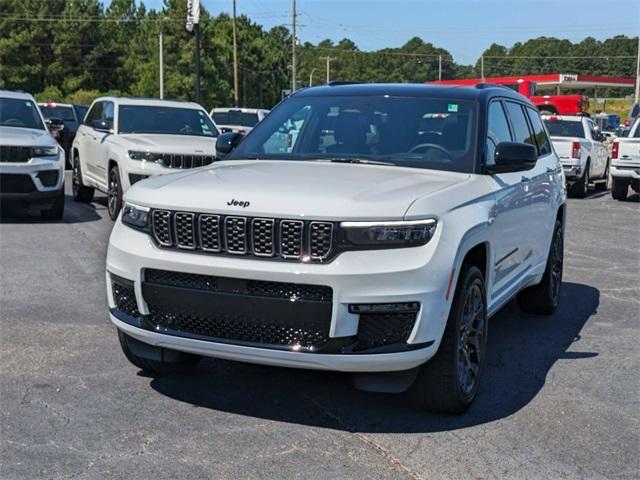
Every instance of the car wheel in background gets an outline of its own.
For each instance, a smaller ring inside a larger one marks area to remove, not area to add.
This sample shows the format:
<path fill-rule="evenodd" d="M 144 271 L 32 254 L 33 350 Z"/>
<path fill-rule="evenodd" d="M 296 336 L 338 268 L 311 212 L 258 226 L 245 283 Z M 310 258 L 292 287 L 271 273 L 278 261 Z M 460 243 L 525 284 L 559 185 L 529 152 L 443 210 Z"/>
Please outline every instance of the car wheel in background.
<path fill-rule="evenodd" d="M 115 221 L 117 218 L 122 206 L 122 190 L 119 172 L 117 165 L 113 165 L 109 171 L 109 175 L 107 195 L 108 210 L 110 218 Z"/>
<path fill-rule="evenodd" d="M 577 198 L 582 198 L 586 197 L 588 192 L 589 179 L 589 163 L 587 163 L 584 173 L 572 186 L 569 191 L 570 196 Z"/>
<path fill-rule="evenodd" d="M 629 182 L 623 179 L 619 179 L 615 178 L 612 178 L 611 191 L 612 198 L 618 200 L 625 200 L 628 192 Z"/>
<path fill-rule="evenodd" d="M 150 348 L 137 340 L 118 330 L 118 337 L 123 352 L 127 359 L 135 366 L 146 372 L 155 374 L 184 372 L 192 369 L 196 367 L 201 358 L 199 355 L 191 354 L 164 349 L 164 354 L 169 353 L 171 357 L 172 361 L 148 359 L 135 354 L 134 351 L 136 345 L 142 345 L 147 348 Z"/>
<path fill-rule="evenodd" d="M 468 409 L 475 398 L 478 390 L 481 366 L 485 356 L 487 333 L 486 297 L 484 279 L 480 270 L 472 265 L 464 264 L 461 270 L 456 290 L 444 334 L 438 350 L 434 357 L 424 365 L 409 391 L 409 396 L 418 407 L 436 412 L 453 414 L 462 413 Z"/>
<path fill-rule="evenodd" d="M 41 210 L 41 217 L 45 219 L 55 220 L 62 219 L 64 212 L 64 206 L 65 200 L 64 183 L 61 189 L 55 199 L 54 202 L 50 208 Z"/>
<path fill-rule="evenodd" d="M 555 226 L 549 253 L 544 274 L 540 283 L 525 289 L 518 293 L 517 298 L 518 304 L 523 311 L 527 313 L 542 315 L 550 315 L 555 311 L 559 303 L 561 290 L 563 269 L 563 238 L 562 223 L 557 219 Z"/>
<path fill-rule="evenodd" d="M 80 160 L 79 157 L 76 157 L 73 162 L 72 183 L 72 191 L 74 200 L 80 202 L 89 202 L 93 199 L 94 193 L 94 188 L 84 186 L 82 180 Z"/>

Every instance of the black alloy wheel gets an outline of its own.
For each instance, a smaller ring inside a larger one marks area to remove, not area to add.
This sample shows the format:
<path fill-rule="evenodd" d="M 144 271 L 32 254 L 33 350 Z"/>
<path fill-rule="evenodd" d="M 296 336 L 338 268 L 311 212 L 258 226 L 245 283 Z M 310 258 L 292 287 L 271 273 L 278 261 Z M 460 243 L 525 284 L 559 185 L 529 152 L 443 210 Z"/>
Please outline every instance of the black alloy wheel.
<path fill-rule="evenodd" d="M 474 282 L 466 293 L 460 326 L 458 346 L 458 386 L 463 397 L 468 398 L 475 392 L 479 378 L 480 365 L 484 354 L 486 313 L 480 285 Z"/>
<path fill-rule="evenodd" d="M 109 177 L 107 193 L 107 200 L 108 212 L 111 219 L 115 221 L 117 218 L 122 206 L 122 192 L 120 178 L 117 166 L 113 166 L 109 172 Z"/>

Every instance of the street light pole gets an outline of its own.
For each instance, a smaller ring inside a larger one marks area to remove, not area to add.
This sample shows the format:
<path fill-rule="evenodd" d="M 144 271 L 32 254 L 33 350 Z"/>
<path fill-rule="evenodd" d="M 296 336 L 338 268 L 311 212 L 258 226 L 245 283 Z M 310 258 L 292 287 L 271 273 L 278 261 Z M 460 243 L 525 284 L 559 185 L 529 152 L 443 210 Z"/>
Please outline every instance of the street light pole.
<path fill-rule="evenodd" d="M 296 19 L 297 15 L 296 10 L 296 0 L 293 0 L 292 17 L 292 70 L 291 89 L 292 93 L 296 91 L 296 71 L 297 67 L 296 62 Z"/>
<path fill-rule="evenodd" d="M 237 48 L 236 22 L 236 0 L 233 0 L 233 57 L 234 91 L 234 99 L 235 107 L 239 107 L 238 67 Z"/>
<path fill-rule="evenodd" d="M 161 29 L 159 36 L 159 81 L 160 99 L 164 99 L 164 91 L 163 58 L 163 34 Z"/>
<path fill-rule="evenodd" d="M 635 103 L 638 103 L 640 99 L 640 34 L 638 37 L 637 59 L 636 64 L 636 76 L 635 97 Z"/>
<path fill-rule="evenodd" d="M 313 82 L 313 75 L 316 69 L 317 68 L 313 68 L 310 73 L 309 78 L 309 87 L 311 87 Z"/>

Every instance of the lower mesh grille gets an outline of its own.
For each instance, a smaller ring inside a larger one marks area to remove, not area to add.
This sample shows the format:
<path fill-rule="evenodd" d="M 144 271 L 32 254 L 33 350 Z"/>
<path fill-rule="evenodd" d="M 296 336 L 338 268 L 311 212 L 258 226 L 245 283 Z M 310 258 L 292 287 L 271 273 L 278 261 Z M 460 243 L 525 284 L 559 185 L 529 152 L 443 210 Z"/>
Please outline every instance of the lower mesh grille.
<path fill-rule="evenodd" d="M 30 176 L 25 174 L 0 174 L 0 191 L 3 193 L 30 193 L 35 191 L 35 186 Z"/>
<path fill-rule="evenodd" d="M 114 275 L 112 273 L 111 278 L 112 292 L 114 301 L 117 309 L 127 314 L 128 315 L 136 317 L 140 315 L 140 312 L 138 311 L 133 282 Z"/>
<path fill-rule="evenodd" d="M 184 309 L 161 307 L 150 304 L 150 322 L 157 327 L 195 334 L 206 337 L 256 344 L 284 346 L 299 346 L 305 348 L 318 348 L 324 345 L 329 339 L 329 322 L 305 322 L 301 320 L 299 324 L 283 325 L 269 324 L 267 319 L 260 320 L 239 315 L 219 314 L 212 312 L 207 315 L 189 311 Z"/>
<path fill-rule="evenodd" d="M 357 336 L 357 350 L 361 350 L 399 343 L 406 342 L 413 328 L 416 318 L 416 313 L 396 313 L 392 314 L 360 314 Z"/>

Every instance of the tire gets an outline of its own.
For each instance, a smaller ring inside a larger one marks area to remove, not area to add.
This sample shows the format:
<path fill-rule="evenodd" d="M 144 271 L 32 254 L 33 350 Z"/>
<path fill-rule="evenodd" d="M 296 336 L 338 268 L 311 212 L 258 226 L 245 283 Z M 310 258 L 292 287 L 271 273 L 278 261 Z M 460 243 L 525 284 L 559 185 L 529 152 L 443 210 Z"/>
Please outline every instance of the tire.
<path fill-rule="evenodd" d="M 54 201 L 54 202 L 50 208 L 41 210 L 41 216 L 43 219 L 56 220 L 62 219 L 64 212 L 65 199 L 64 184 L 63 184 Z"/>
<path fill-rule="evenodd" d="M 573 184 L 569 192 L 570 196 L 577 198 L 584 198 L 588 195 L 589 173 L 589 163 L 587 162 L 584 173 L 583 173 L 582 177 Z"/>
<path fill-rule="evenodd" d="M 595 190 L 600 192 L 602 191 L 606 191 L 608 187 L 609 167 L 609 159 L 607 159 L 603 177 L 602 176 L 603 181 L 602 181 L 595 183 Z"/>
<path fill-rule="evenodd" d="M 109 217 L 114 221 L 116 220 L 122 207 L 122 189 L 119 172 L 117 165 L 113 165 L 109 171 L 107 195 L 107 202 Z"/>
<path fill-rule="evenodd" d="M 486 295 L 483 275 L 477 267 L 465 263 L 461 270 L 449 316 L 442 340 L 436 355 L 423 366 L 408 393 L 414 404 L 420 408 L 440 413 L 457 414 L 465 412 L 471 405 L 477 394 L 481 368 L 485 355 L 487 331 Z"/>
<path fill-rule="evenodd" d="M 611 187 L 611 194 L 613 199 L 620 200 L 626 200 L 627 194 L 628 192 L 629 182 L 613 177 Z"/>
<path fill-rule="evenodd" d="M 562 283 L 563 263 L 563 227 L 560 221 L 556 220 L 545 270 L 541 283 L 527 288 L 518 293 L 517 298 L 518 305 L 524 312 L 539 315 L 550 315 L 554 313 L 559 303 Z"/>
<path fill-rule="evenodd" d="M 72 188 L 73 196 L 74 200 L 78 202 L 87 203 L 92 201 L 94 196 L 94 188 L 84 186 L 82 179 L 82 175 L 80 161 L 79 157 L 76 156 L 73 163 L 72 180 Z"/>
<path fill-rule="evenodd" d="M 130 363 L 146 372 L 154 374 L 162 374 L 184 372 L 194 369 L 197 365 L 201 358 L 199 355 L 190 354 L 181 352 L 171 351 L 174 361 L 151 360 L 134 354 L 130 344 L 137 341 L 128 335 L 118 330 L 118 336 L 120 345 L 124 354 Z"/>

